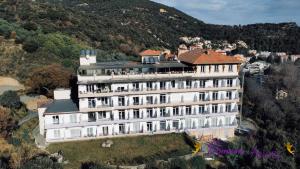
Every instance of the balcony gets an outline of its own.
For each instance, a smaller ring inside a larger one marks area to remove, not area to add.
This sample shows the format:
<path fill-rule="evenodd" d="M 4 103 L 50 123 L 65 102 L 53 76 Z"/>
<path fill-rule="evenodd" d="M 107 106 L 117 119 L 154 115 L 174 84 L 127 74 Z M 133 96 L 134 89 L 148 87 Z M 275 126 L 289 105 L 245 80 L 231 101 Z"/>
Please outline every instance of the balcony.
<path fill-rule="evenodd" d="M 238 100 L 240 99 L 226 100 L 228 99 L 218 100 L 211 100 L 207 99 L 204 101 L 189 101 L 169 102 L 164 104 L 160 104 L 158 101 L 156 104 L 153 102 L 147 102 L 144 104 L 135 105 L 131 104 L 126 105 L 126 104 L 121 103 L 116 106 L 113 104 L 105 106 L 103 105 L 95 107 L 87 108 L 82 108 L 79 110 L 83 112 L 96 111 L 111 111 L 117 109 L 138 109 L 142 108 L 165 107 L 173 107 L 190 105 L 209 104 L 213 104 L 232 103 L 240 101 Z"/>
<path fill-rule="evenodd" d="M 239 90 L 240 88 L 240 86 L 225 87 L 218 87 L 206 86 L 208 87 L 200 88 L 186 88 L 182 87 L 174 88 L 167 88 L 163 90 L 152 88 L 148 88 L 145 90 L 134 91 L 132 90 L 119 90 L 104 92 L 96 93 L 98 92 L 93 92 L 79 91 L 79 96 L 80 98 L 85 97 L 102 97 L 119 96 L 123 96 L 132 94 L 136 95 L 153 94 L 160 94 L 163 92 L 181 93 L 184 92 L 200 92 L 211 91 L 230 90 Z"/>
<path fill-rule="evenodd" d="M 181 71 L 179 72 L 174 71 L 170 72 L 165 72 L 157 73 L 159 72 L 147 73 L 133 73 L 107 74 L 100 75 L 94 74 L 83 75 L 77 74 L 79 83 L 83 82 L 92 81 L 97 81 L 95 82 L 102 81 L 108 81 L 115 82 L 125 80 L 131 81 L 132 80 L 141 80 L 155 78 L 153 79 L 177 78 L 181 79 L 182 78 L 189 77 L 196 78 L 200 76 L 203 77 L 236 77 L 238 76 L 238 72 L 213 72 L 201 73 L 201 75 L 198 74 L 193 71 Z"/>

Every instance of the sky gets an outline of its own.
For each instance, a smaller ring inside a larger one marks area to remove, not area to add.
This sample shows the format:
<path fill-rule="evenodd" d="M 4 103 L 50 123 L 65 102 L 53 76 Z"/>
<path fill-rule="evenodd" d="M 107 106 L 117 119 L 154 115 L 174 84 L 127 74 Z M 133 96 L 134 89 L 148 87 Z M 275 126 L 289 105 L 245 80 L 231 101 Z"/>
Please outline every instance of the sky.
<path fill-rule="evenodd" d="M 168 6 L 173 7 L 182 11 L 190 15 L 207 23 L 218 24 L 232 25 L 236 25 L 241 24 L 241 25 L 257 23 L 264 23 L 295 22 L 300 26 L 300 0 L 152 0 L 152 1 L 164 4 Z"/>

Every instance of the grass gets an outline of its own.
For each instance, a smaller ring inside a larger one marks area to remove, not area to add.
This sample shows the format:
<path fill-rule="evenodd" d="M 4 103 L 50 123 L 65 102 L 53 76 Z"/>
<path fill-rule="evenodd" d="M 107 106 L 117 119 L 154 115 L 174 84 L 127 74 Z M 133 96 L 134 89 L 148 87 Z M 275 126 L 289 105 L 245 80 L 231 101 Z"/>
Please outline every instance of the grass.
<path fill-rule="evenodd" d="M 106 139 L 101 139 L 85 141 L 70 142 L 60 143 L 56 143 L 50 144 L 47 148 L 48 151 L 52 153 L 62 150 L 64 155 L 65 159 L 69 161 L 69 164 L 66 164 L 65 168 L 79 168 L 81 163 L 88 161 L 93 161 L 107 164 L 108 163 L 118 165 L 130 165 L 146 163 L 155 159 L 166 159 L 172 157 L 188 154 L 192 152 L 191 148 L 185 143 L 184 138 L 182 134 L 168 134 L 164 135 L 142 136 L 133 137 L 115 138 L 110 139 L 114 143 L 111 148 L 102 148 L 102 144 Z"/>

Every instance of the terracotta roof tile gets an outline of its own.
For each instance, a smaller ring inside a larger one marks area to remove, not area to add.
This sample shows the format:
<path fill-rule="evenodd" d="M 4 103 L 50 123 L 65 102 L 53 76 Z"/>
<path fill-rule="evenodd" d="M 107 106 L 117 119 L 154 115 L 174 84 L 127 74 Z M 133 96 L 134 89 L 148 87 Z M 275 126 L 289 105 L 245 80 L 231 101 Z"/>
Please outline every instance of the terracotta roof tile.
<path fill-rule="evenodd" d="M 236 58 L 229 56 L 224 55 L 219 53 L 212 50 L 195 49 L 188 52 L 184 53 L 179 56 L 179 60 L 187 63 L 194 64 L 216 64 L 233 63 L 241 63 L 241 61 Z"/>
<path fill-rule="evenodd" d="M 154 50 L 149 49 L 145 50 L 141 52 L 140 53 L 141 56 L 157 56 L 161 55 L 161 51 L 157 50 Z"/>

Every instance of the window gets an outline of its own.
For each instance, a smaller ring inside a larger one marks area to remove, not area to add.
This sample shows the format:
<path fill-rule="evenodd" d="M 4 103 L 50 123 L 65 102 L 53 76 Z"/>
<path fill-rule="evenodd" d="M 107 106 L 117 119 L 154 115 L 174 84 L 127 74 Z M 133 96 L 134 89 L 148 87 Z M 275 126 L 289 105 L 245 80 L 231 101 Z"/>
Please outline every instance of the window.
<path fill-rule="evenodd" d="M 179 128 L 179 121 L 178 120 L 174 120 L 172 126 L 173 124 L 173 129 L 178 130 Z"/>
<path fill-rule="evenodd" d="M 153 108 L 152 110 L 152 108 L 148 108 L 146 111 L 147 114 L 147 118 L 154 118 Z"/>
<path fill-rule="evenodd" d="M 165 131 L 166 129 L 166 121 L 160 121 L 160 129 L 161 131 Z"/>
<path fill-rule="evenodd" d="M 186 115 L 191 115 L 192 111 L 191 113 L 191 106 L 186 106 Z"/>
<path fill-rule="evenodd" d="M 171 83 L 171 87 L 174 88 L 175 88 L 175 80 L 172 80 Z"/>
<path fill-rule="evenodd" d="M 152 90 L 153 88 L 152 82 L 147 82 L 146 84 L 147 90 Z"/>
<path fill-rule="evenodd" d="M 216 127 L 217 125 L 217 118 L 213 117 L 215 118 L 212 118 L 212 127 Z"/>
<path fill-rule="evenodd" d="M 205 72 L 205 67 L 206 66 L 202 65 L 200 67 L 200 72 Z"/>
<path fill-rule="evenodd" d="M 147 122 L 147 131 L 152 131 L 153 130 L 152 127 L 152 122 Z"/>
<path fill-rule="evenodd" d="M 125 111 L 123 110 L 119 110 L 119 119 L 121 120 L 125 120 Z"/>
<path fill-rule="evenodd" d="M 173 116 L 179 116 L 179 107 L 174 107 L 173 110 Z"/>
<path fill-rule="evenodd" d="M 226 98 L 230 100 L 232 99 L 232 92 L 231 91 L 227 91 L 226 94 Z"/>
<path fill-rule="evenodd" d="M 214 79 L 213 82 L 213 87 L 218 87 L 219 82 L 218 84 L 219 81 L 216 79 Z"/>
<path fill-rule="evenodd" d="M 125 97 L 123 96 L 119 96 L 118 99 L 118 106 L 125 106 Z"/>
<path fill-rule="evenodd" d="M 137 82 L 135 83 L 133 83 L 133 90 L 135 91 L 139 91 L 139 83 Z"/>
<path fill-rule="evenodd" d="M 87 92 L 94 92 L 94 85 L 86 85 L 86 88 Z"/>
<path fill-rule="evenodd" d="M 205 106 L 203 105 L 199 105 L 199 114 L 201 114 L 205 113 Z"/>
<path fill-rule="evenodd" d="M 165 90 L 166 88 L 166 82 L 160 82 L 160 88 L 161 90 Z"/>
<path fill-rule="evenodd" d="M 90 137 L 94 136 L 93 129 L 94 128 L 87 128 L 87 136 Z"/>
<path fill-rule="evenodd" d="M 59 124 L 59 116 L 52 116 L 53 124 Z"/>
<path fill-rule="evenodd" d="M 96 102 L 94 98 L 88 98 L 88 108 L 95 108 L 96 106 Z"/>
<path fill-rule="evenodd" d="M 188 129 L 192 129 L 192 119 L 187 118 L 186 120 L 185 118 L 185 127 Z"/>
<path fill-rule="evenodd" d="M 228 79 L 227 82 L 227 87 L 232 87 L 233 83 L 233 80 L 232 79 Z"/>
<path fill-rule="evenodd" d="M 204 101 L 205 99 L 205 93 L 204 92 L 200 92 L 199 95 L 199 101 Z"/>
<path fill-rule="evenodd" d="M 139 97 L 133 97 L 133 105 L 139 105 Z"/>
<path fill-rule="evenodd" d="M 191 80 L 187 80 L 186 83 L 186 88 L 191 88 L 192 84 L 192 81 Z"/>
<path fill-rule="evenodd" d="M 106 112 L 105 111 L 101 111 L 99 112 L 98 113 L 98 119 L 105 119 L 106 117 Z"/>
<path fill-rule="evenodd" d="M 119 133 L 121 134 L 125 134 L 125 125 L 123 124 L 119 124 Z"/>
<path fill-rule="evenodd" d="M 160 108 L 160 116 L 163 117 L 167 117 L 166 110 L 165 108 Z"/>
<path fill-rule="evenodd" d="M 60 130 L 54 130 L 54 138 L 60 138 L 61 137 L 60 134 Z"/>
<path fill-rule="evenodd" d="M 214 65 L 214 72 L 219 72 L 219 65 Z"/>
<path fill-rule="evenodd" d="M 213 92 L 213 100 L 217 100 L 218 98 L 218 92 Z"/>
<path fill-rule="evenodd" d="M 88 122 L 95 122 L 96 120 L 96 113 L 94 112 L 88 112 Z"/>
<path fill-rule="evenodd" d="M 199 83 L 200 88 L 204 88 L 205 86 L 205 80 L 200 80 L 200 85 Z"/>
<path fill-rule="evenodd" d="M 162 103 L 166 103 L 166 95 L 165 94 L 161 94 L 160 97 L 160 101 L 161 105 Z"/>
<path fill-rule="evenodd" d="M 231 104 L 226 104 L 226 112 L 231 112 Z"/>
<path fill-rule="evenodd" d="M 205 120 L 201 118 L 200 120 L 199 118 L 199 126 L 200 128 L 204 127 L 204 124 Z"/>
<path fill-rule="evenodd" d="M 231 118 L 229 117 L 225 117 L 225 125 L 228 126 L 230 125 L 230 122 Z"/>
<path fill-rule="evenodd" d="M 125 91 L 125 87 L 118 87 L 117 90 L 119 92 L 121 92 Z"/>
<path fill-rule="evenodd" d="M 149 104 L 153 104 L 153 96 L 147 96 L 146 99 L 146 103 Z"/>
<path fill-rule="evenodd" d="M 102 128 L 103 132 L 103 135 L 106 136 L 108 135 L 108 126 L 106 126 Z"/>
<path fill-rule="evenodd" d="M 135 109 L 134 111 L 133 109 L 133 113 L 134 119 L 139 119 L 140 118 L 140 114 L 139 109 Z"/>
<path fill-rule="evenodd" d="M 77 123 L 77 121 L 76 114 L 71 114 L 70 117 L 70 123 Z"/>
<path fill-rule="evenodd" d="M 218 105 L 214 104 L 213 106 L 212 104 L 212 113 L 217 113 L 218 109 Z"/>
<path fill-rule="evenodd" d="M 100 100 L 101 100 L 101 104 L 104 105 L 108 105 L 108 98 L 106 97 L 101 97 Z"/>
<path fill-rule="evenodd" d="M 233 65 L 229 65 L 228 70 L 229 72 L 233 72 Z"/>

